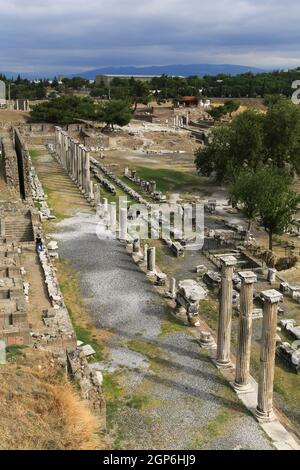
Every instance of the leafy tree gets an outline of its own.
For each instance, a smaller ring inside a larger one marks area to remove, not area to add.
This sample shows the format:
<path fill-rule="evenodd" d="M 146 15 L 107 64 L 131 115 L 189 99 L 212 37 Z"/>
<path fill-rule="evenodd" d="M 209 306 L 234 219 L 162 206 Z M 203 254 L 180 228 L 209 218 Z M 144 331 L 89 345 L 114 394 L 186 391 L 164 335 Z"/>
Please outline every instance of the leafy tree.
<path fill-rule="evenodd" d="M 273 236 L 276 234 L 280 235 L 286 230 L 293 221 L 293 217 L 298 208 L 300 202 L 300 198 L 298 194 L 292 190 L 292 177 L 273 166 L 260 166 L 254 171 L 247 170 L 241 171 L 235 180 L 230 189 L 231 202 L 236 206 L 241 204 L 243 212 L 249 221 L 249 230 L 254 219 L 259 216 L 262 224 L 269 236 L 269 248 L 272 252 L 273 246 Z"/>
<path fill-rule="evenodd" d="M 246 165 L 251 169 L 256 169 L 259 164 L 273 163 L 276 167 L 287 170 L 292 174 L 295 172 L 300 175 L 300 108 L 285 98 L 281 99 L 271 106 L 266 114 L 250 109 L 238 115 L 228 124 L 220 126 L 228 128 L 228 132 L 212 132 L 210 142 L 206 148 L 200 148 L 196 153 L 196 165 L 199 172 L 203 166 L 217 175 L 220 181 L 230 179 Z M 210 161 L 203 162 L 204 157 Z M 225 159 L 227 163 L 223 164 Z"/>
<path fill-rule="evenodd" d="M 273 246 L 273 235 L 277 234 L 280 235 L 286 230 L 293 221 L 293 217 L 297 210 L 300 202 L 300 198 L 298 194 L 292 190 L 292 179 L 290 176 L 274 167 L 264 167 L 259 170 L 256 175 L 260 183 L 259 204 L 259 213 L 262 224 L 269 236 L 269 248 L 272 252 Z"/>
<path fill-rule="evenodd" d="M 130 97 L 134 105 L 134 112 L 135 112 L 139 103 L 146 105 L 150 102 L 151 98 L 148 84 L 139 80 L 132 79 L 130 82 L 130 87 L 129 94 L 130 92 Z"/>
<path fill-rule="evenodd" d="M 61 96 L 63 97 L 54 98 L 46 102 L 36 105 L 31 112 L 31 120 L 39 122 L 47 122 L 61 124 L 63 125 L 76 122 L 77 119 L 87 119 L 96 120 L 96 111 L 94 103 L 90 98 L 81 98 L 74 96 Z"/>
<path fill-rule="evenodd" d="M 132 117 L 132 112 L 130 104 L 128 102 L 121 100 L 112 100 L 104 103 L 105 104 L 100 105 L 97 111 L 97 119 L 102 122 L 105 122 L 108 127 L 114 128 L 114 125 L 124 126 L 128 124 Z"/>
<path fill-rule="evenodd" d="M 231 117 L 232 117 L 232 113 L 237 111 L 240 107 L 240 103 L 238 101 L 232 100 L 227 100 L 224 105 L 224 111 L 225 109 L 227 115 L 227 112 L 230 116 Z"/>
<path fill-rule="evenodd" d="M 281 168 L 289 164 L 299 173 L 300 171 L 300 108 L 292 103 L 292 101 L 285 98 L 281 98 L 271 106 L 269 108 L 265 118 L 264 129 L 265 138 L 264 138 L 267 158 L 272 160 L 275 165 Z"/>
<path fill-rule="evenodd" d="M 198 172 L 206 176 L 215 175 L 217 181 L 221 182 L 225 176 L 232 173 L 231 162 L 231 148 L 230 143 L 232 139 L 232 130 L 230 126 L 218 126 L 212 130 L 211 141 L 209 145 L 199 148 L 195 153 L 195 162 Z"/>
<path fill-rule="evenodd" d="M 232 161 L 232 166 L 235 171 L 239 171 L 242 166 L 246 165 L 254 170 L 262 160 L 264 155 L 264 139 L 263 130 L 264 116 L 253 109 L 249 109 L 235 117 L 230 125 L 231 129 L 230 152 L 230 157 Z"/>
<path fill-rule="evenodd" d="M 248 169 L 245 168 L 239 172 L 239 173 L 235 178 L 229 189 L 230 199 L 230 203 L 235 207 L 241 206 L 241 210 L 244 215 L 248 220 L 248 231 L 250 233 L 253 221 L 259 214 L 259 201 L 261 186 L 261 184 L 256 174 Z"/>
<path fill-rule="evenodd" d="M 210 141 L 208 145 L 197 150 L 195 154 L 196 157 L 195 162 L 198 171 L 208 176 L 213 173 L 215 174 L 218 182 L 225 180 L 230 180 L 240 171 L 242 167 L 246 165 L 250 168 L 255 169 L 261 160 L 264 152 L 263 141 L 263 116 L 252 110 L 248 110 L 234 118 L 231 124 L 221 125 L 213 129 Z"/>

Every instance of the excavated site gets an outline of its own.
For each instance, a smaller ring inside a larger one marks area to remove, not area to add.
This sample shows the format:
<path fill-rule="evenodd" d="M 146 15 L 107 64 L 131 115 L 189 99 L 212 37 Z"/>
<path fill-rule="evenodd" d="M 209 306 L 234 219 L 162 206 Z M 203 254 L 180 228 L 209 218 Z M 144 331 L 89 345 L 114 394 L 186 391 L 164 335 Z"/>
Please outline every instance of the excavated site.
<path fill-rule="evenodd" d="M 260 227 L 254 227 L 249 241 L 246 219 L 229 205 L 226 189 L 197 174 L 194 163 L 194 151 L 207 141 L 212 124 L 205 113 L 201 113 L 202 125 L 194 124 L 199 114 L 176 112 L 163 108 L 149 115 L 142 109 L 128 126 L 108 132 L 90 122 L 83 121 L 61 128 L 50 124 L 2 123 L 0 138 L 0 338 L 7 351 L 7 362 L 0 366 L 5 381 L 5 367 L 13 379 L 14 368 L 21 367 L 25 382 L 33 363 L 42 365 L 43 381 L 54 383 L 54 369 L 64 380 L 59 384 L 85 411 L 90 435 L 85 437 L 88 448 L 138 449 L 215 449 L 246 450 L 300 449 L 299 382 L 300 360 L 300 265 L 281 272 L 267 267 L 267 236 Z M 189 213 L 192 231 L 179 241 L 175 228 L 168 233 L 160 232 L 170 206 L 179 219 Z M 275 247 L 274 253 L 279 259 L 292 245 L 294 254 L 300 250 L 300 235 L 295 232 L 284 235 L 285 242 Z M 204 207 L 203 237 L 195 243 L 192 236 L 199 219 L 191 204 Z M 136 227 L 149 222 L 143 210 L 136 212 L 136 203 L 152 212 L 151 235 L 137 235 Z M 68 448 L 62 439 L 43 444 L 39 447 Z M 21 394 L 22 377 L 18 377 L 17 393 Z M 73 435 L 74 447 L 85 448 Z M 13 414 L 15 400 L 6 398 Z M 68 416 L 68 406 L 63 404 L 64 413 Z M 2 448 L 11 446 L 6 438 Z M 38 383 L 34 393 L 39 394 Z"/>

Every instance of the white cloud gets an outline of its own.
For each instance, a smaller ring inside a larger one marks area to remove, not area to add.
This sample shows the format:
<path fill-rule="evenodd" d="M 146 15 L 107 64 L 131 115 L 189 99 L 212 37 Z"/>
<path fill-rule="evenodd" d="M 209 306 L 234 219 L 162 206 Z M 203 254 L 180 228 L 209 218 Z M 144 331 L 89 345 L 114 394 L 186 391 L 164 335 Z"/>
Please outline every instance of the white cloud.
<path fill-rule="evenodd" d="M 278 66 L 297 65 L 297 59 L 300 35 L 299 27 L 300 7 L 298 0 L 287 0 L 283 3 L 277 0 L 216 0 L 209 2 L 201 0 L 90 0 L 81 1 L 69 0 L 0 0 L 0 68 L 4 70 L 67 71 L 113 64 L 149 64 L 205 62 L 226 62 L 264 66 Z"/>

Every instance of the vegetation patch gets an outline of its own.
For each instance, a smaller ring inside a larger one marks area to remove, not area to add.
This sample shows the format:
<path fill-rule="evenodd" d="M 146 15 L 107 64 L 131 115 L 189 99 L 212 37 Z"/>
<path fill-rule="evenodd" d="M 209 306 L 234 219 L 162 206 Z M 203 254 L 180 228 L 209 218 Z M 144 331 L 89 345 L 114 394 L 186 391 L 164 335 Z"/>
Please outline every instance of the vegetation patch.
<path fill-rule="evenodd" d="M 96 352 L 94 360 L 99 361 L 103 360 L 105 347 L 104 343 L 110 336 L 109 332 L 97 329 L 93 323 L 89 314 L 84 305 L 80 292 L 78 278 L 79 274 L 71 268 L 70 263 L 66 260 L 61 258 L 56 263 L 58 278 L 59 282 L 72 322 L 75 331 L 78 339 L 86 344 L 90 344 Z"/>

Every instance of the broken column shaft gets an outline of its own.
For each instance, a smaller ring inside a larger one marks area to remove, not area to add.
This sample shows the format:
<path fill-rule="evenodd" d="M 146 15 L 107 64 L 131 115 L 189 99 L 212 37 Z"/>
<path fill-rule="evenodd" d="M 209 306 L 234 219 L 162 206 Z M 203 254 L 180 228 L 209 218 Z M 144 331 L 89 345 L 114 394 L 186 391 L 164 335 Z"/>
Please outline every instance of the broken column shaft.
<path fill-rule="evenodd" d="M 149 247 L 147 251 L 147 269 L 148 273 L 155 273 L 156 269 L 156 248 L 154 247 Z"/>
<path fill-rule="evenodd" d="M 251 353 L 252 322 L 253 306 L 253 285 L 257 280 L 256 275 L 250 271 L 243 272 L 240 272 L 239 275 L 242 281 L 240 295 L 240 312 L 236 361 L 236 369 L 235 380 L 233 385 L 236 390 L 241 392 L 245 392 L 251 389 L 249 382 L 250 359 Z"/>
<path fill-rule="evenodd" d="M 222 279 L 221 284 L 221 295 L 219 313 L 218 330 L 217 353 L 217 365 L 223 367 L 229 366 L 231 363 L 230 359 L 231 343 L 232 304 L 233 285 L 232 287 L 233 269 L 237 262 L 236 258 L 232 256 L 225 256 L 221 258 L 222 268 L 221 275 Z"/>
<path fill-rule="evenodd" d="M 257 419 L 261 421 L 268 422 L 274 420 L 275 417 L 273 411 L 273 388 L 275 363 L 276 336 L 278 304 L 282 298 L 282 294 L 275 290 L 268 290 L 261 293 L 264 300 L 262 333 L 260 359 L 260 369 L 258 389 L 258 402 L 256 412 Z"/>
<path fill-rule="evenodd" d="M 120 211 L 120 221 L 119 236 L 120 240 L 126 240 L 127 238 L 127 223 L 128 225 L 127 218 L 127 209 L 123 208 L 121 208 Z"/>

